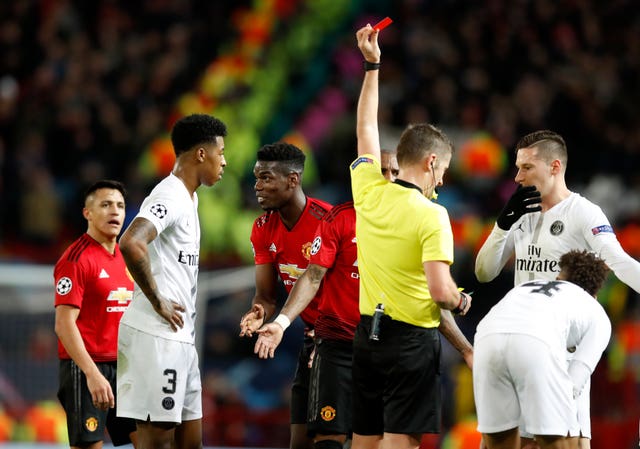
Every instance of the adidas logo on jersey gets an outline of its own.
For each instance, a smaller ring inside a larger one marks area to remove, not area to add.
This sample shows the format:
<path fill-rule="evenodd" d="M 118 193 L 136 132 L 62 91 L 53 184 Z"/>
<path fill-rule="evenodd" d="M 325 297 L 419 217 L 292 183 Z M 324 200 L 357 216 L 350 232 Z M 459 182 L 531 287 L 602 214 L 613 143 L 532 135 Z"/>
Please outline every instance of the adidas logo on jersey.
<path fill-rule="evenodd" d="M 99 278 L 102 279 L 108 278 L 110 277 L 108 273 L 103 269 L 102 269 L 99 275 Z"/>
<path fill-rule="evenodd" d="M 269 251 L 272 252 L 277 252 L 277 249 L 274 243 L 271 243 L 270 248 L 269 246 Z"/>

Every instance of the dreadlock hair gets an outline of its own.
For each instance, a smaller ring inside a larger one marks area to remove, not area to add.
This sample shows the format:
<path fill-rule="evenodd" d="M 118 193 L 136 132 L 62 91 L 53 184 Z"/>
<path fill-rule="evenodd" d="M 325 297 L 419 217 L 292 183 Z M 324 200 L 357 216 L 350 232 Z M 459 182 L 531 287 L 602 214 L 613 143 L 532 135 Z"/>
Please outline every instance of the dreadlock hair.
<path fill-rule="evenodd" d="M 593 296 L 600 290 L 606 279 L 609 269 L 603 260 L 593 252 L 584 250 L 572 250 L 562 255 L 559 261 L 559 265 L 564 276 L 563 280 L 571 282 L 579 286 Z"/>

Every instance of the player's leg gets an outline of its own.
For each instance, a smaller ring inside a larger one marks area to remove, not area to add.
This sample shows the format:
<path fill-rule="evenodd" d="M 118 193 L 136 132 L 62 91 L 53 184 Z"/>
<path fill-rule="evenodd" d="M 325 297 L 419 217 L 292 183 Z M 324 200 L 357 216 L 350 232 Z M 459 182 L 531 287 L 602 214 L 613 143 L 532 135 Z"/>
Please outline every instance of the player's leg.
<path fill-rule="evenodd" d="M 423 433 L 440 433 L 441 404 L 440 355 L 441 351 L 440 336 L 437 328 L 427 329 L 396 321 L 382 319 L 380 327 L 380 335 L 378 356 L 386 378 L 383 397 L 384 405 L 384 433 L 381 448 L 411 449 L 419 447 Z"/>
<path fill-rule="evenodd" d="M 291 397 L 291 426 L 290 449 L 311 449 L 313 446 L 313 440 L 308 436 L 307 419 L 308 394 L 310 373 L 309 362 L 314 346 L 313 339 L 308 336 L 305 336 L 304 342 L 299 354 L 297 367 L 292 386 Z"/>
<path fill-rule="evenodd" d="M 518 427 L 521 417 L 521 410 L 515 386 L 509 373 L 507 360 L 509 339 L 507 334 L 487 335 L 477 339 L 474 344 L 474 368 L 473 373 L 474 395 L 478 420 L 478 430 L 482 435 L 481 449 L 508 448 L 519 447 L 519 432 Z"/>
<path fill-rule="evenodd" d="M 116 372 L 117 368 L 115 363 L 100 366 L 101 372 L 110 383 L 115 397 L 116 408 L 108 410 L 106 421 L 106 427 L 113 445 L 118 446 L 125 445 L 131 443 L 137 448 L 136 422 L 135 419 L 118 417 L 116 413 L 118 401 L 117 394 L 117 379 Z"/>
<path fill-rule="evenodd" d="M 176 423 L 172 422 L 159 422 L 143 421 L 137 420 L 137 438 L 139 447 L 146 449 L 172 449 L 174 446 Z"/>
<path fill-rule="evenodd" d="M 383 415 L 384 411 L 382 400 L 383 392 L 382 388 L 383 378 L 377 366 L 374 362 L 374 355 L 372 345 L 368 338 L 371 322 L 371 316 L 362 316 L 361 321 L 357 326 L 353 344 L 353 361 L 352 372 L 353 432 L 351 449 L 379 449 L 383 434 Z"/>
<path fill-rule="evenodd" d="M 536 441 L 541 448 L 546 444 L 552 447 L 564 447 L 568 443 L 559 440 L 558 436 L 574 436 L 576 445 L 579 432 L 576 403 L 573 397 L 573 386 L 563 354 L 559 353 L 542 340 L 525 335 L 510 334 L 507 355 L 508 367 L 515 384 L 522 412 L 522 422 L 526 431 L 535 435 Z M 540 438 L 544 438 L 544 445 Z"/>
<path fill-rule="evenodd" d="M 483 439 L 488 449 L 515 449 L 519 448 L 519 439 L 520 439 L 518 427 L 517 427 L 500 432 L 492 433 L 483 433 Z"/>
<path fill-rule="evenodd" d="M 321 340 L 316 343 L 316 351 L 310 376 L 308 412 L 308 433 L 313 436 L 314 449 L 342 449 L 347 437 L 351 430 L 352 403 L 351 396 L 352 383 L 351 374 L 353 352 L 351 341 Z"/>
<path fill-rule="evenodd" d="M 577 449 L 579 437 L 566 437 L 555 435 L 536 435 L 535 438 L 539 445 L 541 449 Z"/>
<path fill-rule="evenodd" d="M 69 442 L 71 449 L 102 449 L 107 417 L 107 411 L 101 410 L 94 406 L 87 384 L 86 377 L 77 364 L 71 360 L 60 360 L 58 399 L 66 413 Z M 97 363 L 98 368 L 101 369 L 101 364 Z"/>
<path fill-rule="evenodd" d="M 183 422 L 201 420 L 202 416 L 201 399 L 201 387 L 197 355 L 194 345 L 187 343 L 156 337 L 121 324 L 119 332 L 118 383 L 118 416 L 137 419 L 137 438 L 141 448 L 168 449 L 175 447 L 176 427 Z M 181 432 L 180 438 L 187 438 L 193 448 L 201 447 L 202 433 L 200 428 L 200 432 L 192 432 L 187 436 Z M 189 449 L 188 445 L 178 447 Z"/>
<path fill-rule="evenodd" d="M 176 428 L 175 435 L 175 447 L 182 449 L 202 449 L 202 419 L 195 419 L 193 420 L 185 421 Z"/>

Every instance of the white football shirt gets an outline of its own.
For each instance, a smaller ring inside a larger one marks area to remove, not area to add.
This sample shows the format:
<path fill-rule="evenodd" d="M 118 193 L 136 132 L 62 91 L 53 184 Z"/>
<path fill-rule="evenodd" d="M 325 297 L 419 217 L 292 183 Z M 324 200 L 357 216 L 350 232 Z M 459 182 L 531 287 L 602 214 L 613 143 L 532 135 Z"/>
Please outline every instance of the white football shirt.
<path fill-rule="evenodd" d="M 575 192 L 547 211 L 525 214 L 507 231 L 500 229 L 496 224 L 477 255 L 475 270 L 479 282 L 488 282 L 495 278 L 515 252 L 515 285 L 534 279 L 555 279 L 560 271 L 558 263 L 561 256 L 571 250 L 591 250 L 600 256 L 621 281 L 640 293 L 640 264 L 625 252 L 618 241 L 612 227 L 600 207 Z"/>
<path fill-rule="evenodd" d="M 611 324 L 603 308 L 594 297 L 578 286 L 569 282 L 561 281 L 535 280 L 520 284 L 507 293 L 503 299 L 498 302 L 478 324 L 475 337 L 475 342 L 487 335 L 508 333 L 529 335 L 545 342 L 558 359 L 565 360 L 568 342 L 579 344 L 572 360 L 583 362 L 592 373 L 611 337 Z"/>
<path fill-rule="evenodd" d="M 171 174 L 156 185 L 143 202 L 137 217 L 145 218 L 154 224 L 158 235 L 148 246 L 152 274 L 157 284 L 158 290 L 163 296 L 184 306 L 184 326 L 176 332 L 172 330 L 168 322 L 155 311 L 136 283 L 134 286 L 133 300 L 120 321 L 124 324 L 147 333 L 169 339 L 190 343 L 195 343 L 195 328 L 197 281 L 199 265 L 200 239 L 200 228 L 197 210 L 198 200 L 196 192 L 192 198 L 183 183 L 176 175 Z"/>

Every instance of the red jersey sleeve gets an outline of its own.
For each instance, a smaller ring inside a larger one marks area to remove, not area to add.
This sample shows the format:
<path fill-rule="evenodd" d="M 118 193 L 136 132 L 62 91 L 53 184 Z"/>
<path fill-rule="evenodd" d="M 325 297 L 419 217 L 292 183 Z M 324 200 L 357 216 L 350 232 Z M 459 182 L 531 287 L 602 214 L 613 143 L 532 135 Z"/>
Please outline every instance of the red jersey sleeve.
<path fill-rule="evenodd" d="M 338 229 L 339 223 L 335 221 L 328 222 L 326 221 L 322 221 L 319 226 L 313 241 L 310 260 L 310 264 L 314 264 L 329 268 L 333 267 L 335 263 L 336 257 L 341 241 L 341 231 Z"/>
<path fill-rule="evenodd" d="M 254 262 L 256 265 L 263 264 L 269 264 L 274 262 L 273 252 L 269 251 L 267 239 L 267 226 L 270 214 L 267 213 L 256 219 L 253 225 L 250 239 L 254 256 Z"/>
<path fill-rule="evenodd" d="M 54 271 L 55 289 L 56 287 L 55 298 L 55 306 L 62 305 L 69 305 L 81 308 L 83 300 L 85 288 L 85 270 L 78 261 L 70 261 L 65 259 L 59 261 L 56 265 Z"/>

